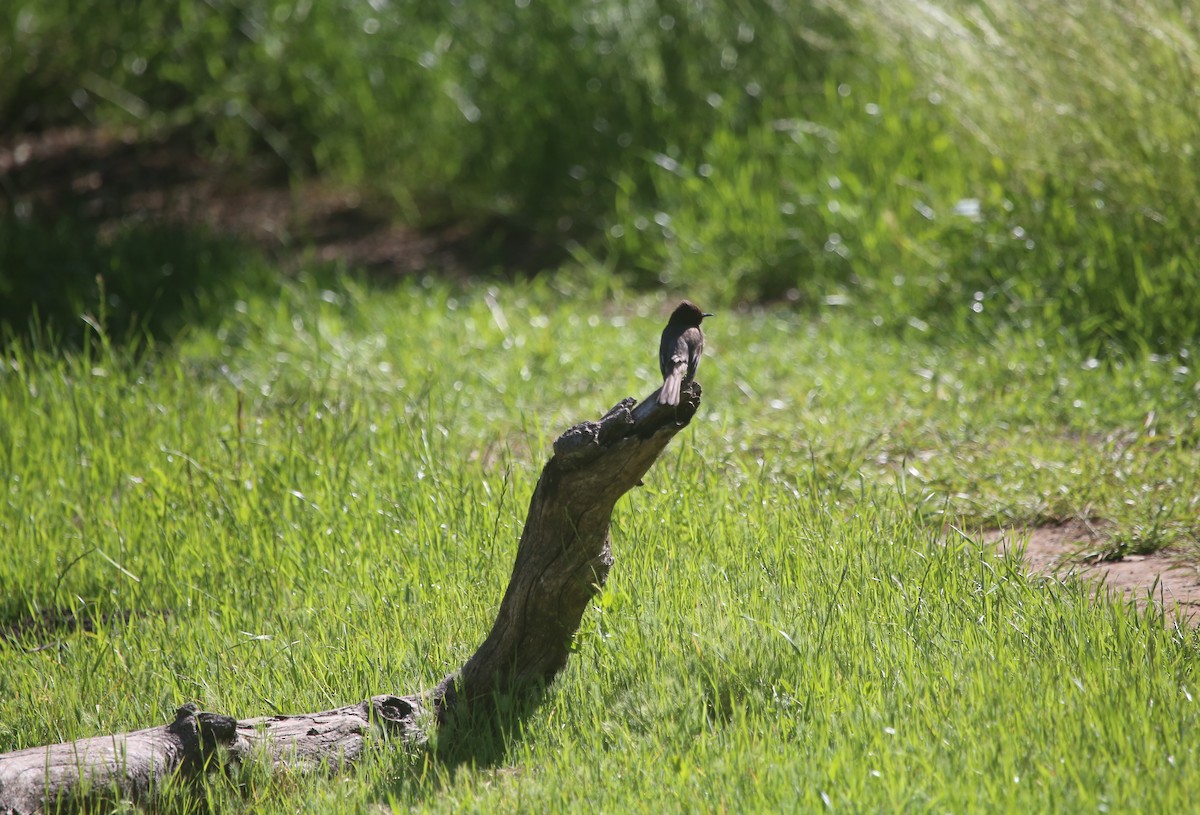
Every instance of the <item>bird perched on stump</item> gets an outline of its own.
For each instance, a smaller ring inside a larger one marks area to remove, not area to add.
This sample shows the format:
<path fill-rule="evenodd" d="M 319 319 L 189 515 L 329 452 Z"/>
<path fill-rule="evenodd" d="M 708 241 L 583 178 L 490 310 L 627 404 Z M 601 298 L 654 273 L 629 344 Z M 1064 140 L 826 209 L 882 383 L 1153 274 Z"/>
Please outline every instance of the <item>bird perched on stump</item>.
<path fill-rule="evenodd" d="M 703 351 L 704 339 L 700 325 L 704 317 L 714 316 L 702 311 L 692 302 L 684 300 L 674 310 L 662 334 L 660 344 L 660 369 L 664 379 L 658 398 L 658 404 L 675 406 L 679 405 L 681 385 L 694 378 Z"/>

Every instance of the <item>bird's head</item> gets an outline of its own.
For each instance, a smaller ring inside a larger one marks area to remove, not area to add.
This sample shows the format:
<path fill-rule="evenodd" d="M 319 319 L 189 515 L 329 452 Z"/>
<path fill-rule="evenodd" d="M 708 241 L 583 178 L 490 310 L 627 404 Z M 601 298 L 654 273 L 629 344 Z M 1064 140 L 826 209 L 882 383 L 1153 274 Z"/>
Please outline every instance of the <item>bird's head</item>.
<path fill-rule="evenodd" d="M 690 301 L 684 299 L 675 309 L 672 313 L 668 323 L 689 326 L 699 326 L 704 318 L 713 316 L 713 313 L 702 312 L 700 308 Z"/>

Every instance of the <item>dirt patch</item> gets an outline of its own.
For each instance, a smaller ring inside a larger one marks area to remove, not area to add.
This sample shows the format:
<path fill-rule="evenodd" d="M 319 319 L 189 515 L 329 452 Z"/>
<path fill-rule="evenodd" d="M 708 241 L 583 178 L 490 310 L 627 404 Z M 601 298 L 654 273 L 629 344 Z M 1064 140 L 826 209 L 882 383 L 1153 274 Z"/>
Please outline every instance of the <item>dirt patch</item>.
<path fill-rule="evenodd" d="M 1152 602 L 1191 626 L 1200 624 L 1200 576 L 1196 567 L 1169 549 L 1145 555 L 1128 555 L 1118 560 L 1101 560 L 1098 555 L 1109 550 L 1107 523 L 1096 521 L 1071 520 L 1061 524 L 1024 529 L 995 530 L 985 533 L 985 540 L 995 544 L 1002 555 L 1016 557 L 1023 547 L 1023 562 L 1030 573 L 1062 579 L 1080 579 L 1094 582 L 1112 593 L 1134 599 L 1141 604 Z"/>

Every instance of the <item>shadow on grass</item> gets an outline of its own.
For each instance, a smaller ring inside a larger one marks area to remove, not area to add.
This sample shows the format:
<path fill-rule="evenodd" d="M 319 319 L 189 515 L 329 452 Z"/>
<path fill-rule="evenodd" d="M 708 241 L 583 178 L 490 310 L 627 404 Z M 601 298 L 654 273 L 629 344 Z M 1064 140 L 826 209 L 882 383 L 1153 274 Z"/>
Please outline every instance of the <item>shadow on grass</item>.
<path fill-rule="evenodd" d="M 457 780 L 462 773 L 496 777 L 519 774 L 520 768 L 514 767 L 512 757 L 524 738 L 524 730 L 546 699 L 545 688 L 517 694 L 507 694 L 493 698 L 489 704 L 476 703 L 472 712 L 452 714 L 432 732 L 430 741 L 422 747 L 416 761 L 405 761 L 406 768 L 387 774 L 374 788 L 368 798 L 404 807 L 438 794 Z"/>
<path fill-rule="evenodd" d="M 111 341 L 146 335 L 160 341 L 228 300 L 229 282 L 239 283 L 252 259 L 274 270 L 266 279 L 297 271 L 338 276 L 349 273 L 372 285 L 386 286 L 420 273 L 460 283 L 477 277 L 508 279 L 530 276 L 566 261 L 566 235 L 548 238 L 531 227 L 500 216 L 419 224 L 406 223 L 386 198 L 330 178 L 290 176 L 280 164 L 261 156 L 239 161 L 213 157 L 185 131 L 171 131 L 141 138 L 129 133 L 103 129 L 61 128 L 0 139 L 0 329 L 11 336 L 37 336 L 40 331 L 63 342 L 78 344 L 89 332 L 82 315 L 98 319 L 102 310 Z"/>
<path fill-rule="evenodd" d="M 448 770 L 453 771 L 460 767 L 485 768 L 499 767 L 505 763 L 511 746 L 520 739 L 525 724 L 545 701 L 546 688 L 536 688 L 521 692 L 494 696 L 486 703 L 476 702 L 470 712 L 451 712 L 439 728 L 436 741 L 432 746 L 433 757 Z"/>
<path fill-rule="evenodd" d="M 0 227 L 0 348 L 16 341 L 57 348 L 79 348 L 88 337 L 103 333 L 105 341 L 123 345 L 145 339 L 168 341 L 189 324 L 204 324 L 220 316 L 241 291 L 267 280 L 266 268 L 256 252 L 197 230 L 165 225 L 134 225 L 121 227 L 105 236 L 95 226 L 75 218 L 62 218 L 51 224 L 3 219 Z"/>
<path fill-rule="evenodd" d="M 11 647 L 31 653 L 50 649 L 61 645 L 66 638 L 78 632 L 90 633 L 116 625 L 125 625 L 134 620 L 151 616 L 168 617 L 173 613 L 169 610 L 160 610 L 156 612 L 126 609 L 122 610 L 102 611 L 94 606 L 84 606 L 74 610 L 52 608 L 0 622 L 0 649 Z"/>

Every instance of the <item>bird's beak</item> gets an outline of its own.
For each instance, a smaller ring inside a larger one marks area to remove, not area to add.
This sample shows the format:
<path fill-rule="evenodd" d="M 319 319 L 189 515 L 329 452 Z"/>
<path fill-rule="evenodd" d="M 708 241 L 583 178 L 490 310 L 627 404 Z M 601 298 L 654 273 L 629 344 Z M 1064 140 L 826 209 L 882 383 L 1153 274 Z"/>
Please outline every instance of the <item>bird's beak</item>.
<path fill-rule="evenodd" d="M 702 317 L 710 317 L 714 316 L 714 314 L 705 312 L 706 313 L 702 313 Z"/>

